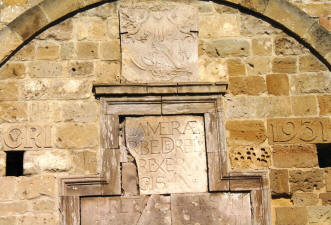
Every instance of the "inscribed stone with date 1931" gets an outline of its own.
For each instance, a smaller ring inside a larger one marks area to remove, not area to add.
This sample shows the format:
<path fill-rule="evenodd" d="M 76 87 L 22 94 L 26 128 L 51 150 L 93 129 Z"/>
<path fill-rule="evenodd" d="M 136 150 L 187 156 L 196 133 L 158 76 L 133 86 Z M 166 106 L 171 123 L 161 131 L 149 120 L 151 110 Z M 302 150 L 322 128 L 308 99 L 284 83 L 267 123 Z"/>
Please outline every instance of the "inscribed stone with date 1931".
<path fill-rule="evenodd" d="M 141 194 L 161 194 L 174 193 L 197 192 L 207 192 L 207 172 L 205 143 L 204 126 L 203 117 L 199 116 L 147 116 L 145 117 L 130 117 L 126 118 L 125 129 L 125 133 L 127 146 L 130 152 L 136 160 L 138 168 L 139 184 Z"/>
<path fill-rule="evenodd" d="M 159 1 L 157 2 L 122 4 L 120 8 L 120 25 L 122 56 L 122 76 L 127 80 L 131 82 L 182 82 L 197 81 L 198 73 L 198 13 L 195 7 L 180 3 Z"/>

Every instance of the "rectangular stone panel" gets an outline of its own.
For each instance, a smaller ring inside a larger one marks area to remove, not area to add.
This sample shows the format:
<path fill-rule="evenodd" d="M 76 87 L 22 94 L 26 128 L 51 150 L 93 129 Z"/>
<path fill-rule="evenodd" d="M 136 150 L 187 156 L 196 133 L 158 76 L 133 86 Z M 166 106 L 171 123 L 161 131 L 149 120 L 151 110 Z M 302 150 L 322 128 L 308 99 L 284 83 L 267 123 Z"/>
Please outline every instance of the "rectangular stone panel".
<path fill-rule="evenodd" d="M 331 141 L 331 124 L 329 118 L 281 118 L 277 119 L 268 119 L 267 123 L 268 125 L 268 139 L 270 144 L 276 144 L 299 143 L 297 144 L 306 143 L 327 143 Z"/>
<path fill-rule="evenodd" d="M 120 25 L 122 56 L 122 76 L 127 80 L 133 82 L 186 82 L 198 80 L 198 35 L 197 31 L 198 21 L 198 16 L 197 8 L 182 3 L 157 1 L 158 2 L 143 2 L 131 4 L 122 4 L 120 8 Z"/>
<path fill-rule="evenodd" d="M 163 194 L 174 193 L 197 192 L 207 192 L 207 173 L 205 140 L 203 116 L 146 116 L 144 117 L 127 117 L 125 124 L 125 134 L 127 146 L 129 151 L 135 159 L 138 167 L 139 185 L 141 194 Z"/>

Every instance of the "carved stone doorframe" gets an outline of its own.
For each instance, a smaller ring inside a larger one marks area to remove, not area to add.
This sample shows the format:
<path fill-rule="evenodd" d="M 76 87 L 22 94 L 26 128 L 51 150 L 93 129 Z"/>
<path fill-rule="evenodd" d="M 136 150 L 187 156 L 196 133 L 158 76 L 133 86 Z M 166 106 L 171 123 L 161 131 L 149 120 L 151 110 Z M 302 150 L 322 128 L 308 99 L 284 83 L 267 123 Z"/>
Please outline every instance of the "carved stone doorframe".
<path fill-rule="evenodd" d="M 267 171 L 237 171 L 229 169 L 226 145 L 224 109 L 223 104 L 223 94 L 226 89 L 226 85 L 215 85 L 203 84 L 190 86 L 176 84 L 167 88 L 163 85 L 134 85 L 135 89 L 131 86 L 111 87 L 107 86 L 95 87 L 96 95 L 105 96 L 100 98 L 101 104 L 101 115 L 100 119 L 101 133 L 101 147 L 102 173 L 98 176 L 85 176 L 66 178 L 60 179 L 60 201 L 61 221 L 63 225 L 80 225 L 80 198 L 87 196 L 117 196 L 121 195 L 120 159 L 119 140 L 120 117 L 130 116 L 169 115 L 188 115 L 196 114 L 203 115 L 205 124 L 206 145 L 208 170 L 208 188 L 209 192 L 250 192 L 252 219 L 254 225 L 267 225 L 271 224 L 270 213 L 270 198 Z M 178 93 L 178 89 L 185 89 L 196 95 L 185 96 Z M 107 97 L 110 93 L 112 96 L 123 93 L 123 89 L 127 89 L 127 96 Z M 177 95 L 168 95 L 173 88 Z M 148 89 L 154 90 L 154 93 L 148 93 Z M 130 96 L 129 89 L 133 92 Z"/>

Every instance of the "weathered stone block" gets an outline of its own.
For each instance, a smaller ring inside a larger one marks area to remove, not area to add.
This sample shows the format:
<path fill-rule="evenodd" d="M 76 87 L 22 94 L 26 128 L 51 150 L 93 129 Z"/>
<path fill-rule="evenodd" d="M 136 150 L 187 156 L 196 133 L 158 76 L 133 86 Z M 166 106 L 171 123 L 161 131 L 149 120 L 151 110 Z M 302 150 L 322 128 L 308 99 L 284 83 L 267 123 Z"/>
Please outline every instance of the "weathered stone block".
<path fill-rule="evenodd" d="M 58 106 L 58 102 L 50 101 L 30 101 L 29 104 L 29 120 L 35 122 L 58 122 L 61 120 L 60 115 L 59 107 Z"/>
<path fill-rule="evenodd" d="M 54 213 L 54 214 L 47 213 L 47 214 L 29 215 L 20 216 L 18 219 L 18 225 L 32 225 L 30 224 L 37 225 L 46 225 L 44 224 L 51 225 L 57 225 L 59 224 L 59 220 L 58 215 Z"/>
<path fill-rule="evenodd" d="M 36 152 L 32 151 L 27 151 L 24 155 L 24 162 L 23 166 L 24 172 L 25 175 L 38 174 L 43 171 L 54 172 L 64 172 L 70 170 L 72 163 L 71 156 L 68 151 L 64 150 L 62 151 L 40 151 Z"/>
<path fill-rule="evenodd" d="M 0 225 L 15 225 L 17 224 L 16 220 L 17 222 L 17 217 L 15 216 L 10 216 L 8 217 L 0 217 Z"/>
<path fill-rule="evenodd" d="M 89 98 L 91 95 L 92 86 L 91 81 L 85 80 L 71 79 L 67 80 L 63 79 L 61 80 L 56 80 L 52 81 L 51 85 L 48 91 L 47 96 L 49 99 L 82 99 Z"/>
<path fill-rule="evenodd" d="M 0 72 L 0 79 L 20 79 L 25 77 L 26 70 L 25 65 L 26 64 L 20 63 L 8 63 L 1 67 Z"/>
<path fill-rule="evenodd" d="M 324 206 L 315 206 L 309 207 L 307 208 L 308 212 L 308 218 L 309 224 L 317 224 L 326 225 L 330 224 L 331 218 L 331 205 L 328 205 Z"/>
<path fill-rule="evenodd" d="M 306 93 L 304 94 L 311 93 L 330 93 L 331 91 L 331 83 L 330 74 L 326 73 L 316 73 L 314 74 L 308 74 L 292 75 L 291 78 L 291 83 L 292 87 L 291 92 L 294 94 L 299 94 Z"/>
<path fill-rule="evenodd" d="M 307 209 L 304 207 L 280 207 L 275 209 L 276 211 L 276 225 L 303 225 L 307 224 L 308 220 L 308 216 Z"/>
<path fill-rule="evenodd" d="M 227 140 L 228 144 L 233 145 L 250 145 L 255 144 L 262 143 L 265 141 L 266 137 L 266 132 L 263 120 L 245 120 L 247 121 L 239 120 L 231 120 L 226 122 L 227 138 Z"/>
<path fill-rule="evenodd" d="M 5 29 L 1 29 L 0 34 L 0 38 L 2 41 L 2 43 L 6 43 L 6 45 L 0 45 L 0 58 L 3 59 L 4 59 L 11 54 L 12 51 L 18 47 L 16 46 L 18 46 L 23 43 L 23 41 L 20 36 L 7 27 L 3 28 Z"/>
<path fill-rule="evenodd" d="M 290 185 L 291 193 L 298 192 L 296 191 L 311 192 L 315 190 L 315 189 L 318 190 L 324 187 L 325 186 L 324 181 L 324 171 L 321 169 L 313 169 L 311 170 L 306 171 L 300 170 L 294 170 L 289 172 L 290 176 Z"/>
<path fill-rule="evenodd" d="M 0 102 L 0 122 L 17 122 L 26 121 L 27 119 L 27 104 L 24 102 L 19 102 L 11 101 L 9 102 Z"/>
<path fill-rule="evenodd" d="M 94 124 L 81 124 L 69 123 L 65 123 L 63 124 L 57 125 L 56 130 L 56 146 L 60 148 L 75 148 L 77 149 L 96 147 L 99 141 L 98 131 L 98 127 Z"/>
<path fill-rule="evenodd" d="M 19 83 L 11 81 L 1 81 L 0 84 L 0 100 L 18 100 L 20 96 L 18 95 L 20 94 L 19 91 L 20 87 Z"/>
<path fill-rule="evenodd" d="M 52 199 L 45 198 L 41 199 L 38 199 L 33 201 L 32 203 L 32 207 L 33 211 L 40 212 L 45 212 L 54 211 L 56 207 L 56 202 Z"/>
<path fill-rule="evenodd" d="M 262 57 L 257 56 L 253 57 L 250 57 L 246 59 L 246 63 L 247 73 L 249 75 L 261 75 L 270 73 L 271 69 L 270 61 L 269 57 Z"/>
<path fill-rule="evenodd" d="M 82 15 L 92 17 L 99 17 L 103 19 L 112 18 L 117 18 L 118 20 L 118 13 L 117 9 L 118 5 L 116 3 L 110 2 L 108 4 L 108 2 L 96 7 L 92 8 L 83 12 L 82 11 Z M 98 1 L 99 0 L 84 0 L 85 4 L 92 4 Z"/>
<path fill-rule="evenodd" d="M 60 107 L 60 109 L 62 113 L 62 120 L 66 122 L 70 121 L 79 122 L 93 122 L 97 121 L 99 114 L 99 105 L 95 102 L 69 102 L 71 103 L 65 102 L 67 103 L 63 103 Z"/>
<path fill-rule="evenodd" d="M 277 97 L 271 96 L 273 97 L 260 97 L 256 98 L 255 102 L 256 108 L 256 116 L 259 117 L 287 117 L 291 115 L 292 115 L 292 111 L 290 97 Z"/>
<path fill-rule="evenodd" d="M 20 177 L 17 181 L 17 190 L 18 198 L 23 199 L 31 199 L 36 198 L 43 195 L 44 196 L 49 196 L 54 197 L 56 194 L 56 178 L 52 175 L 35 175 L 37 176 L 25 177 Z"/>
<path fill-rule="evenodd" d="M 252 51 L 254 55 L 263 56 L 267 56 L 271 55 L 272 49 L 272 42 L 270 38 L 256 38 L 252 40 Z"/>
<path fill-rule="evenodd" d="M 270 166 L 271 162 L 271 151 L 269 147 L 265 147 L 245 146 L 235 146 L 230 148 L 229 155 L 232 167 L 238 169 L 256 169 L 267 168 Z"/>
<path fill-rule="evenodd" d="M 15 54 L 12 59 L 14 60 L 21 61 L 30 60 L 34 59 L 35 55 L 35 43 L 32 41 L 26 45 Z"/>
<path fill-rule="evenodd" d="M 310 206 L 317 205 L 319 203 L 319 199 L 317 194 L 313 193 L 304 193 L 297 192 L 292 195 L 292 200 L 294 204 L 294 205 L 299 206 Z"/>
<path fill-rule="evenodd" d="M 232 76 L 246 75 L 246 70 L 245 65 L 241 60 L 240 58 L 235 58 L 237 59 L 228 59 L 227 62 L 228 73 L 231 77 Z"/>
<path fill-rule="evenodd" d="M 283 56 L 292 55 L 299 55 L 304 53 L 304 47 L 295 40 L 295 39 L 288 36 L 279 36 L 275 38 L 274 43 L 275 48 L 274 50 L 276 55 L 285 55 Z"/>
<path fill-rule="evenodd" d="M 319 197 L 322 201 L 322 204 L 325 205 L 331 205 L 331 193 L 329 192 L 325 193 L 321 193 L 320 192 Z"/>
<path fill-rule="evenodd" d="M 28 64 L 29 71 L 29 75 L 32 77 L 42 78 L 53 77 L 61 77 L 62 75 L 62 70 L 63 68 L 61 63 L 60 62 L 48 61 L 33 61 Z"/>
<path fill-rule="evenodd" d="M 81 17 L 83 18 L 78 18 L 76 22 L 77 32 L 77 39 L 80 40 L 84 40 L 84 39 L 93 41 L 104 40 L 106 37 L 107 25 L 106 21 L 101 18 L 95 17 Z"/>
<path fill-rule="evenodd" d="M 51 42 L 47 42 L 45 43 L 39 44 L 39 45 L 36 49 L 36 59 L 45 60 L 55 60 L 59 58 L 60 54 L 60 48 L 58 44 L 50 43 Z"/>
<path fill-rule="evenodd" d="M 16 193 L 17 183 L 17 178 L 15 177 L 0 177 L 0 190 L 1 188 L 0 196 L 0 200 L 2 201 L 6 201 L 13 200 L 17 197 Z"/>
<path fill-rule="evenodd" d="M 27 0 L 3 0 L 3 3 L 7 6 L 11 6 L 9 5 L 14 6 L 12 5 L 19 6 L 24 5 L 29 1 Z"/>
<path fill-rule="evenodd" d="M 267 123 L 268 125 L 268 131 L 269 143 L 280 144 L 285 144 L 292 143 L 296 144 L 319 143 L 324 143 L 329 141 L 331 137 L 331 132 L 329 128 L 330 120 L 327 118 L 282 118 L 278 119 L 268 119 Z"/>
<path fill-rule="evenodd" d="M 254 97 L 243 97 L 239 96 L 241 97 L 232 97 L 226 98 L 226 102 L 225 111 L 226 119 L 246 118 L 254 118 L 255 116 L 255 104 L 256 98 Z"/>
<path fill-rule="evenodd" d="M 109 38 L 112 39 L 118 39 L 120 38 L 119 31 L 119 19 L 117 18 L 108 18 L 107 21 L 107 33 Z"/>
<path fill-rule="evenodd" d="M 71 62 L 68 69 L 69 69 L 69 73 L 73 76 L 81 77 L 84 76 L 90 76 L 92 75 L 94 70 L 94 66 L 93 62 L 87 61 L 74 61 L 76 62 Z"/>
<path fill-rule="evenodd" d="M 47 17 L 52 21 L 56 21 L 54 20 L 58 19 L 64 15 L 65 15 L 78 9 L 83 6 L 84 6 L 83 2 L 77 0 L 65 1 L 67 0 L 62 0 L 55 2 L 51 0 L 46 0 L 48 1 L 42 1 L 40 5 L 43 10 L 47 15 Z"/>
<path fill-rule="evenodd" d="M 319 105 L 319 109 L 320 115 L 331 115 L 331 95 L 327 95 L 325 96 L 317 96 Z"/>
<path fill-rule="evenodd" d="M 101 58 L 104 60 L 118 60 L 118 62 L 121 58 L 120 40 L 118 39 L 116 40 L 109 41 L 105 42 L 102 42 L 100 48 Z"/>
<path fill-rule="evenodd" d="M 207 39 L 210 38 L 214 39 L 222 37 L 235 36 L 239 36 L 240 34 L 240 21 L 239 14 L 208 14 L 206 15 L 200 15 L 199 22 L 199 38 Z"/>
<path fill-rule="evenodd" d="M 273 147 L 272 145 L 273 153 L 273 164 L 275 167 L 282 168 L 288 168 L 295 167 L 297 168 L 314 167 L 318 166 L 317 152 L 316 147 L 315 145 L 274 145 Z"/>
<path fill-rule="evenodd" d="M 217 40 L 206 43 L 205 50 L 208 55 L 214 57 L 218 57 L 239 56 L 248 56 L 250 47 L 248 41 L 244 39 L 221 39 Z"/>
<path fill-rule="evenodd" d="M 61 59 L 71 59 L 73 58 L 74 50 L 74 43 L 72 42 L 63 42 L 62 41 L 61 46 L 60 50 L 61 48 L 60 55 Z"/>
<path fill-rule="evenodd" d="M 29 211 L 29 207 L 28 202 L 24 201 L 13 201 L 11 202 L 1 202 L 0 205 L 0 216 L 10 216 L 14 214 L 23 214 Z"/>
<path fill-rule="evenodd" d="M 96 70 L 95 68 L 96 79 L 95 84 L 105 84 L 120 83 L 121 66 L 120 62 L 116 61 L 100 61 L 96 63 Z"/>
<path fill-rule="evenodd" d="M 73 163 L 73 165 L 72 172 L 78 174 L 96 174 L 97 172 L 97 153 L 94 151 L 72 151 Z"/>
<path fill-rule="evenodd" d="M 242 13 L 244 14 L 241 14 L 241 28 L 240 32 L 242 36 L 252 36 L 269 34 L 274 34 L 281 33 L 282 31 L 273 27 L 268 23 L 261 19 L 259 19 L 253 16 L 246 14 Z"/>
<path fill-rule="evenodd" d="M 127 195 L 137 195 L 138 193 L 138 180 L 137 169 L 134 163 L 122 163 L 122 189 L 124 190 L 124 194 Z"/>
<path fill-rule="evenodd" d="M 48 39 L 63 40 L 70 40 L 72 39 L 73 29 L 73 24 L 72 19 L 66 19 L 66 20 L 56 25 L 49 28 L 45 31 L 40 34 L 37 38 L 39 39 L 50 40 Z"/>
<path fill-rule="evenodd" d="M 267 86 L 268 94 L 277 95 L 289 95 L 289 83 L 288 76 L 285 74 L 271 74 L 266 76 L 266 82 Z"/>
<path fill-rule="evenodd" d="M 293 57 L 283 57 L 281 58 L 274 58 L 272 62 L 272 71 L 276 73 L 296 73 L 297 71 L 297 59 Z"/>
<path fill-rule="evenodd" d="M 266 84 L 264 78 L 259 76 L 248 76 L 246 77 L 230 77 L 229 80 L 229 91 L 234 95 L 246 94 L 247 95 L 259 95 L 265 92 L 266 90 Z"/>
<path fill-rule="evenodd" d="M 199 57 L 198 63 L 199 63 L 198 73 L 199 75 L 199 80 L 205 82 L 215 82 L 226 81 L 227 79 L 227 70 L 224 59 L 216 58 L 211 58 L 205 55 Z"/>
<path fill-rule="evenodd" d="M 327 70 L 327 67 L 318 60 L 315 56 L 311 55 L 306 55 L 308 56 L 303 56 L 299 58 L 299 68 L 301 72 L 316 72 L 324 70 Z"/>
<path fill-rule="evenodd" d="M 39 99 L 46 98 L 47 96 L 47 92 L 49 88 L 50 85 L 48 81 L 44 80 L 34 80 L 30 79 L 30 80 L 24 82 L 23 93 L 23 97 L 26 99 Z"/>
<path fill-rule="evenodd" d="M 272 195 L 285 195 L 289 194 L 289 179 L 288 170 L 286 169 L 280 169 L 282 170 L 276 169 L 271 169 L 269 174 L 270 178 L 270 186 Z"/>
<path fill-rule="evenodd" d="M 76 48 L 76 54 L 78 59 L 94 59 L 98 58 L 98 43 L 94 42 L 78 42 Z"/>
<path fill-rule="evenodd" d="M 299 116 L 311 116 L 316 115 L 317 117 L 317 101 L 316 96 L 292 96 L 291 98 L 293 111 L 294 115 Z"/>

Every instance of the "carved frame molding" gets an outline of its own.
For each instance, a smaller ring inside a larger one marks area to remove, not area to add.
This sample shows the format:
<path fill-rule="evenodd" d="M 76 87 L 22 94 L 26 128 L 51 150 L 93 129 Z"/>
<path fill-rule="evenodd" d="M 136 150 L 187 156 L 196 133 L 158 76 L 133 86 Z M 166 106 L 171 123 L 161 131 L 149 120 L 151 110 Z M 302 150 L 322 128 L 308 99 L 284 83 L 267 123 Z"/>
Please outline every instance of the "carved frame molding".
<path fill-rule="evenodd" d="M 100 119 L 101 133 L 101 146 L 102 174 L 94 176 L 83 176 L 60 179 L 60 203 L 61 221 L 63 225 L 80 225 L 80 198 L 86 196 L 97 196 L 110 195 L 117 196 L 121 195 L 120 170 L 119 131 L 120 117 L 130 116 L 159 115 L 173 115 L 198 114 L 204 116 L 205 126 L 208 172 L 209 192 L 227 191 L 228 192 L 249 192 L 251 199 L 252 221 L 254 225 L 267 225 L 271 224 L 270 213 L 270 197 L 267 170 L 258 171 L 256 170 L 238 171 L 229 169 L 226 145 L 225 126 L 223 99 L 221 94 L 210 94 L 212 95 L 186 96 L 150 96 L 104 97 L 100 98 L 101 104 L 101 115 Z"/>

